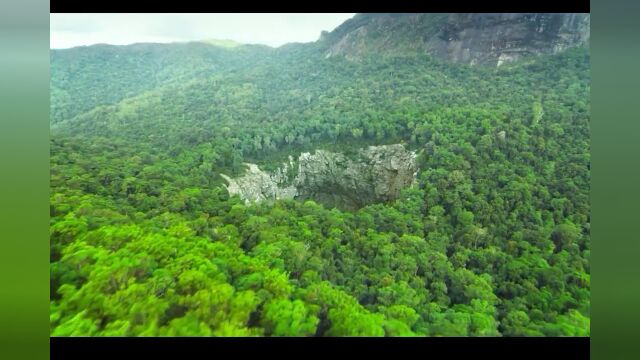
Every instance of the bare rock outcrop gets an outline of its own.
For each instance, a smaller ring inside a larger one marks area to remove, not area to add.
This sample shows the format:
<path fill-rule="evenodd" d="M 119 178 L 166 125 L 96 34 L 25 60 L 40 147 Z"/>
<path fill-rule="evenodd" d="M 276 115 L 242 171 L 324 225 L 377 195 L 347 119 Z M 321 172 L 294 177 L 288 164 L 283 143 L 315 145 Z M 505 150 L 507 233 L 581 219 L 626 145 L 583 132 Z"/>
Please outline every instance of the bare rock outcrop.
<path fill-rule="evenodd" d="M 254 164 L 248 164 L 248 170 L 242 177 L 234 178 L 222 175 L 228 183 L 227 188 L 231 195 L 238 195 L 248 203 L 281 199 L 311 199 L 327 206 L 345 209 L 356 209 L 368 204 L 393 200 L 399 196 L 402 189 L 411 185 L 417 173 L 416 156 L 414 152 L 406 150 L 402 144 L 371 146 L 349 155 L 322 150 L 317 150 L 313 153 L 301 153 L 296 160 L 291 156 L 288 162 L 274 172 L 265 172 Z"/>

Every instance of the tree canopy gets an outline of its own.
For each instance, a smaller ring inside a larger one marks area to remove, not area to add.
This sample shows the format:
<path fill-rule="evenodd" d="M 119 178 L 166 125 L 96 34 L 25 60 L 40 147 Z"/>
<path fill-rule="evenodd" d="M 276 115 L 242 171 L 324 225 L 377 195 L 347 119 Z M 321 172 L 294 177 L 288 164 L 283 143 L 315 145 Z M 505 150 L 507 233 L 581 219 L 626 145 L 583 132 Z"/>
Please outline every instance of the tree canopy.
<path fill-rule="evenodd" d="M 444 63 L 422 54 L 368 57 L 356 63 L 337 56 L 326 59 L 312 43 L 273 49 L 240 46 L 224 49 L 205 44 L 122 47 L 101 46 L 52 52 L 51 127 L 50 273 L 51 277 L 50 319 L 52 336 L 589 336 L 590 316 L 590 57 L 587 49 L 579 48 L 494 69 Z M 279 200 L 274 203 L 246 204 L 226 191 L 219 173 L 242 174 L 245 160 L 273 166 L 292 154 L 321 148 L 340 151 L 362 146 L 403 142 L 419 153 L 417 181 L 394 202 L 371 204 L 353 212 L 326 208 L 312 201 Z"/>

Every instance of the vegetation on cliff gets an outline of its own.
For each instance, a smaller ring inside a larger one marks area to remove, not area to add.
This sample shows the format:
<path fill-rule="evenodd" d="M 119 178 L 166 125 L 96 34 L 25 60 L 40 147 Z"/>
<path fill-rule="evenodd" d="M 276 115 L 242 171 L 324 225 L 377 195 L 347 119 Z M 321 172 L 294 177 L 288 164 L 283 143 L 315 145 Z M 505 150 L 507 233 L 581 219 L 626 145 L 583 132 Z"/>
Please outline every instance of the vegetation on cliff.
<path fill-rule="evenodd" d="M 51 335 L 155 336 L 566 336 L 590 334 L 590 315 L 590 54 L 583 47 L 496 69 L 444 63 L 423 54 L 365 58 L 355 63 L 340 57 L 326 58 L 319 44 L 288 45 L 277 49 L 239 46 L 224 49 L 207 44 L 149 45 L 141 55 L 139 47 L 92 47 L 52 52 L 51 221 Z M 351 147 L 400 143 L 419 152 L 417 186 L 403 190 L 398 200 L 366 206 L 356 211 L 341 211 L 313 202 L 288 200 L 247 205 L 235 195 L 230 197 L 219 174 L 242 175 L 244 162 L 279 163 L 283 157 L 318 148 Z"/>

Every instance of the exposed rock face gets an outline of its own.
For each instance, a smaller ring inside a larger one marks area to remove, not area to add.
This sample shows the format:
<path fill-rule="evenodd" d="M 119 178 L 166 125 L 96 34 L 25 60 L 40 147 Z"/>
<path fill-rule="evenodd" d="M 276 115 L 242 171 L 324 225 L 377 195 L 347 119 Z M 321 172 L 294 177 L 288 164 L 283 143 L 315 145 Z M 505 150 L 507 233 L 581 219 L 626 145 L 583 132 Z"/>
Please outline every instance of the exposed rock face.
<path fill-rule="evenodd" d="M 329 207 L 336 207 L 344 209 L 356 209 L 368 204 L 392 200 L 398 197 L 402 189 L 411 185 L 417 173 L 415 153 L 408 151 L 401 145 L 372 146 L 360 150 L 352 157 L 319 149 L 313 153 L 301 153 L 296 162 L 292 157 L 279 169 L 272 173 L 261 171 L 256 164 L 250 164 L 247 173 L 242 177 L 233 179 L 225 175 L 221 175 L 228 181 L 227 189 L 231 195 L 238 195 L 247 202 L 270 201 L 283 198 L 304 200 L 312 199 Z"/>
<path fill-rule="evenodd" d="M 267 200 L 273 200 L 287 198 L 293 198 L 297 193 L 296 188 L 290 185 L 286 185 L 286 171 L 287 167 L 273 174 L 266 173 L 260 170 L 257 165 L 247 163 L 248 169 L 246 174 L 242 177 L 233 179 L 223 174 L 220 175 L 229 183 L 226 187 L 231 195 L 237 194 L 248 203 L 251 202 L 257 202 Z"/>
<path fill-rule="evenodd" d="M 427 42 L 428 50 L 435 56 L 457 62 L 498 66 L 508 62 L 515 61 L 527 56 L 558 53 L 570 47 L 587 43 L 590 35 L 590 14 L 453 14 L 439 35 L 431 38 Z"/>
<path fill-rule="evenodd" d="M 502 13 L 494 14 L 483 13 L 479 14 L 359 14 L 337 28 L 331 33 L 323 35 L 320 41 L 328 44 L 327 57 L 341 55 L 353 61 L 366 54 L 399 53 L 410 51 L 423 51 L 437 58 L 453 62 L 475 65 L 499 66 L 505 63 L 536 55 L 558 53 L 570 47 L 588 44 L 590 36 L 590 14 L 514 14 Z"/>

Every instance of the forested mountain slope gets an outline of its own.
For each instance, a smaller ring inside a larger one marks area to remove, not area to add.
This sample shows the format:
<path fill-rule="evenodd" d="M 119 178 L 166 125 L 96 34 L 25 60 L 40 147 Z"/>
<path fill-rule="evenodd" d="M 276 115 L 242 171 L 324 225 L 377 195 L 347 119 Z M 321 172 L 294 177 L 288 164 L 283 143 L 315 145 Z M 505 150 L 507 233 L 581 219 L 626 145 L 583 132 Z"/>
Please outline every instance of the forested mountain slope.
<path fill-rule="evenodd" d="M 580 46 L 495 67 L 455 64 L 419 51 L 390 51 L 379 54 L 358 53 L 357 62 L 347 56 L 327 56 L 327 43 L 355 30 L 340 28 L 316 42 L 272 48 L 240 45 L 228 49 L 204 43 L 97 46 L 52 51 L 51 108 L 51 335 L 317 335 L 377 335 L 382 336 L 439 335 L 588 335 L 590 303 L 590 200 L 590 57 L 588 48 Z M 401 143 L 417 153 L 417 181 L 392 202 L 372 204 L 350 212 L 327 208 L 313 201 L 278 200 L 274 203 L 246 204 L 226 191 L 221 173 L 241 176 L 246 161 L 272 168 L 291 155 L 323 148 L 348 154 L 364 146 Z M 414 27 L 434 32 L 442 18 L 431 14 Z M 413 30 L 402 31 L 404 18 L 399 14 L 393 33 L 401 44 Z"/>
<path fill-rule="evenodd" d="M 195 78 L 228 71 L 239 66 L 243 67 L 248 59 L 254 59 L 266 56 L 274 50 L 264 46 L 243 46 L 235 50 L 206 43 L 191 43 L 161 44 L 145 43 L 126 46 L 116 46 L 103 44 L 74 48 L 66 50 L 50 50 L 50 57 L 52 102 L 51 107 L 51 119 L 53 123 L 67 119 L 100 105 L 113 104 L 128 97 L 134 96 L 162 85 L 174 82 L 183 82 Z"/>

